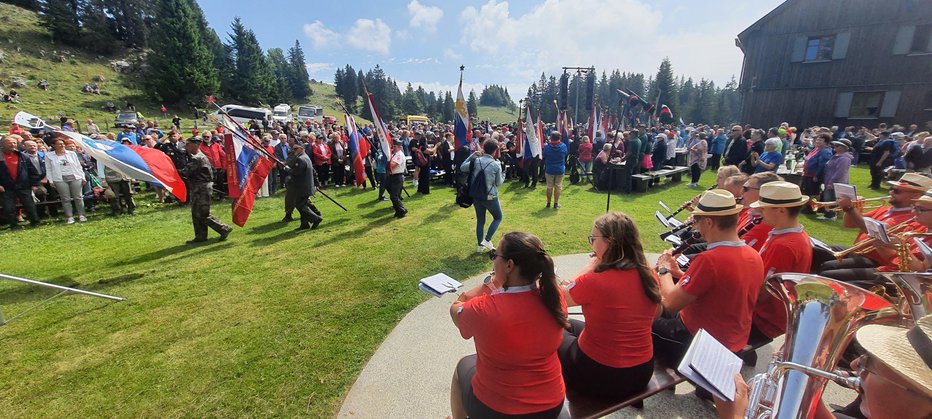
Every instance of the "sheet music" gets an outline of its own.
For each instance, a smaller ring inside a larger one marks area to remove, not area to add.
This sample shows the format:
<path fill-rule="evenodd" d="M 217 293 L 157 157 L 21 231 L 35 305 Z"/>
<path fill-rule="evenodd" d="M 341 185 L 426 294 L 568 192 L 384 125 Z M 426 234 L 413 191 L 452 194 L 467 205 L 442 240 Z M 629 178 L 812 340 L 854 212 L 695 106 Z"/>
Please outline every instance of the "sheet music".
<path fill-rule="evenodd" d="M 887 234 L 886 225 L 882 222 L 869 218 L 863 218 L 868 235 L 873 238 L 881 241 L 888 244 L 891 242 Z"/>
<path fill-rule="evenodd" d="M 694 338 L 683 359 L 677 369 L 685 377 L 695 384 L 710 392 L 718 398 L 729 401 L 734 401 L 736 389 L 733 376 L 741 371 L 742 360 L 729 350 L 703 329 L 700 329 Z"/>
<path fill-rule="evenodd" d="M 856 186 L 847 184 L 837 183 L 833 183 L 833 187 L 835 192 L 836 199 L 840 200 L 841 199 L 846 198 L 853 201 L 857 200 L 857 193 Z"/>
<path fill-rule="evenodd" d="M 450 277 L 443 273 L 439 273 L 434 275 L 421 279 L 418 286 L 421 290 L 426 292 L 436 297 L 439 297 L 443 294 L 449 292 L 455 292 L 458 288 L 462 287 L 462 283 Z"/>

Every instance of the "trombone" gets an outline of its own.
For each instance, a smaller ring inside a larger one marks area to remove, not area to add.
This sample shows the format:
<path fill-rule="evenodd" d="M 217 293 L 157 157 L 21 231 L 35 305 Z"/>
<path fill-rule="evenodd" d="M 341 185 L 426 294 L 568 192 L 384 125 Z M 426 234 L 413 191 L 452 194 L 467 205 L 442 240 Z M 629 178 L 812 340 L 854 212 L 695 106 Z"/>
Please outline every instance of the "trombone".
<path fill-rule="evenodd" d="M 838 205 L 838 200 L 834 201 L 811 201 L 810 205 L 813 211 L 828 210 L 838 212 L 843 211 Z M 889 200 L 888 195 L 883 197 L 865 198 L 852 201 L 850 202 L 855 205 L 867 203 L 869 202 L 873 203 L 876 202 L 876 204 L 867 205 L 863 206 L 862 210 L 869 209 L 875 209 L 883 206 L 883 202 Z"/>
<path fill-rule="evenodd" d="M 877 240 L 873 237 L 869 237 L 856 243 L 847 249 L 833 253 L 833 256 L 839 261 L 843 259 L 847 256 L 852 253 L 863 255 L 871 252 L 877 248 Z M 904 233 L 917 218 L 913 217 L 891 227 L 887 228 L 887 236 L 900 234 Z"/>

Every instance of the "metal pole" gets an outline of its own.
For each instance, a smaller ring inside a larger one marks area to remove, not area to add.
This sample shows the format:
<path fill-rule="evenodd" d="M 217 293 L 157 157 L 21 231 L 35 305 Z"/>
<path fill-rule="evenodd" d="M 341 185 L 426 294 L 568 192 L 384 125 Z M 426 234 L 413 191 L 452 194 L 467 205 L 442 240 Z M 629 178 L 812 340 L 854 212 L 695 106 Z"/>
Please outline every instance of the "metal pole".
<path fill-rule="evenodd" d="M 579 82 L 581 78 L 580 75 L 580 70 L 577 70 L 576 83 L 577 83 L 576 90 L 576 94 L 574 110 L 574 125 L 578 120 L 578 111 L 579 87 Z M 574 129 L 575 131 L 575 127 L 573 127 Z"/>
<path fill-rule="evenodd" d="M 126 299 L 118 297 L 86 291 L 74 288 L 66 287 L 48 283 L 13 276 L 2 274 L 0 274 L 0 278 L 50 288 L 81 294 L 118 301 L 123 301 Z"/>

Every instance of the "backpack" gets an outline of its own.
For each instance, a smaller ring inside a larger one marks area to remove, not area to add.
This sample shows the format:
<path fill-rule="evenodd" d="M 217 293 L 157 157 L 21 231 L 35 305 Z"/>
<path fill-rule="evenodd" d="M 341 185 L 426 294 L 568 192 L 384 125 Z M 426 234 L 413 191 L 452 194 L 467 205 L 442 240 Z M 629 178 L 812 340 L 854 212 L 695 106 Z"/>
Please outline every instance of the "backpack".
<path fill-rule="evenodd" d="M 474 160 L 472 160 L 469 181 L 469 195 L 474 200 L 487 200 L 490 190 L 486 184 L 486 178 L 484 174 L 484 170 L 488 165 L 479 169 L 479 174 L 473 177 L 472 171 Z"/>
<path fill-rule="evenodd" d="M 475 165 L 475 159 L 470 164 L 470 168 L 468 173 L 466 182 L 461 182 L 457 181 L 456 194 L 455 203 L 463 208 L 469 208 L 473 203 L 473 199 L 470 193 L 471 174 Z"/>

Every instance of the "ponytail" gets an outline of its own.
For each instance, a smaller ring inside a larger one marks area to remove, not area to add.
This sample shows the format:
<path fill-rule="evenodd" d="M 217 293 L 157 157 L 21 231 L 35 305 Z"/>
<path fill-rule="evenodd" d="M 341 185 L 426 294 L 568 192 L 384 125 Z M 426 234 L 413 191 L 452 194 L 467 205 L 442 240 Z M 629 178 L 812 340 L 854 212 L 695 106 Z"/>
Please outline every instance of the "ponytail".
<path fill-rule="evenodd" d="M 521 277 L 529 284 L 539 279 L 539 288 L 542 302 L 561 328 L 565 328 L 569 326 L 567 315 L 562 302 L 562 294 L 557 282 L 553 259 L 543 248 L 543 244 L 539 238 L 529 233 L 513 232 L 505 235 L 502 240 L 501 253 L 514 262 Z"/>

